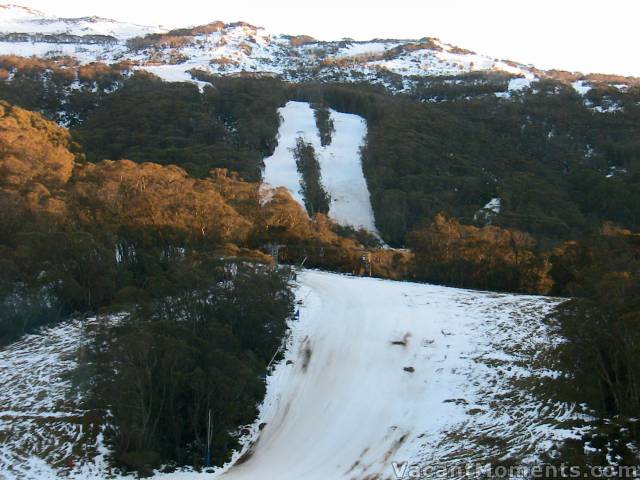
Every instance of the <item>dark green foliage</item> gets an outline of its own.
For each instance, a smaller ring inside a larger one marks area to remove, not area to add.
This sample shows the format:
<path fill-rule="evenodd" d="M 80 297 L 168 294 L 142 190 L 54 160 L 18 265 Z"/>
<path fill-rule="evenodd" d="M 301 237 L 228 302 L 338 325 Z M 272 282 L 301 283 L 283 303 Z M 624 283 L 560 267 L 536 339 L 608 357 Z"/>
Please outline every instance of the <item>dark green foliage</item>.
<path fill-rule="evenodd" d="M 129 252 L 137 259 L 131 262 L 118 261 L 116 257 L 116 245 L 127 245 L 127 238 L 118 239 L 84 231 L 50 231 L 40 225 L 32 225 L 33 231 L 16 232 L 6 246 L 0 246 L 3 267 L 0 273 L 0 306 L 4 313 L 0 322 L 0 342 L 13 340 L 39 326 L 55 323 L 75 312 L 90 312 L 109 306 L 121 290 L 141 288 L 167 267 L 163 246 L 148 245 Z"/>
<path fill-rule="evenodd" d="M 562 446 L 562 459 L 602 465 L 619 455 L 623 464 L 635 463 L 636 457 L 628 448 L 629 442 L 637 442 L 640 438 L 640 431 L 636 419 L 640 414 L 640 243 L 637 235 L 624 234 L 594 237 L 569 245 L 559 257 L 553 258 L 554 266 L 552 271 L 558 292 L 577 296 L 558 307 L 552 316 L 559 334 L 567 340 L 558 345 L 553 352 L 564 375 L 557 380 L 553 391 L 564 394 L 562 400 L 586 404 L 601 421 L 596 422 L 592 431 L 574 445 L 569 442 Z M 583 446 L 587 442 L 593 453 L 585 455 Z"/>
<path fill-rule="evenodd" d="M 202 95 L 195 85 L 187 83 L 167 83 L 147 74 L 139 73 L 124 83 L 123 87 L 103 101 L 95 112 L 73 131 L 78 141 L 85 148 L 89 161 L 126 158 L 139 162 L 152 161 L 158 163 L 180 165 L 196 176 L 204 176 L 213 168 L 227 168 L 238 173 L 247 180 L 259 180 L 262 160 L 275 149 L 279 118 L 276 110 L 284 103 L 284 95 L 280 84 L 272 80 L 235 80 L 219 79 L 213 88 L 206 88 Z"/>
<path fill-rule="evenodd" d="M 130 319 L 119 325 L 106 325 L 97 335 L 90 363 L 81 366 L 92 390 L 89 407 L 110 411 L 110 435 L 119 465 L 148 474 L 148 466 L 171 462 L 186 465 L 203 465 L 206 417 L 210 409 L 214 420 L 213 455 L 215 463 L 222 464 L 237 445 L 232 433 L 255 418 L 256 408 L 264 393 L 264 383 L 260 378 L 282 340 L 294 301 L 287 283 L 288 271 L 248 262 L 224 263 L 214 243 L 193 240 L 187 231 L 149 226 L 108 226 L 96 223 L 91 231 L 51 224 L 20 209 L 21 204 L 2 197 L 0 234 L 0 343 L 11 341 L 39 326 L 51 325 L 76 312 L 83 314 L 100 311 L 134 312 Z"/>
<path fill-rule="evenodd" d="M 4 313 L 0 316 L 0 343 L 13 340 L 39 326 L 54 323 L 74 312 L 94 310 L 109 303 L 116 291 L 117 266 L 114 257 L 113 248 L 109 249 L 109 243 L 98 240 L 88 232 L 66 232 L 33 231 L 22 233 L 18 232 L 11 243 L 15 243 L 15 251 L 5 250 L 1 256 L 3 267 L 0 272 L 0 307 Z"/>
<path fill-rule="evenodd" d="M 632 228 L 639 227 L 640 184 L 638 174 L 640 109 L 637 105 L 640 94 L 635 86 L 623 94 L 613 88 L 595 87 L 585 99 L 593 105 L 620 104 L 624 111 L 603 115 L 585 107 L 584 100 L 570 86 L 548 78 L 533 85 L 537 93 L 524 94 L 510 100 L 497 99 L 491 92 L 504 89 L 507 77 L 501 75 L 473 74 L 467 76 L 419 81 L 411 96 L 387 94 L 381 87 L 362 85 L 300 85 L 288 87 L 275 79 L 206 77 L 214 86 L 201 95 L 193 85 L 163 82 L 140 72 L 115 93 L 69 102 L 75 119 L 87 119 L 73 131 L 91 160 L 128 157 L 137 162 L 156 161 L 184 166 L 193 174 L 204 176 L 212 166 L 227 168 L 250 180 L 259 180 L 262 159 L 274 150 L 279 122 L 276 109 L 290 97 L 314 103 L 323 144 L 329 143 L 331 124 L 328 107 L 366 117 L 370 131 L 363 152 L 363 163 L 378 226 L 387 243 L 404 246 L 407 234 L 431 221 L 440 211 L 470 224 L 476 211 L 492 198 L 501 197 L 503 207 L 493 224 L 525 231 L 550 244 L 596 230 L 602 220 L 611 220 Z M 15 87 L 7 81 L 3 92 L 27 106 L 50 112 L 61 107 L 53 77 L 64 77 L 64 70 L 56 69 L 43 88 L 41 70 L 21 66 L 23 72 Z M 447 100 L 437 103 L 415 101 L 425 98 Z"/>
<path fill-rule="evenodd" d="M 64 44 L 83 44 L 106 45 L 114 45 L 118 44 L 118 38 L 112 36 L 95 34 L 83 35 L 76 35 L 67 33 L 49 34 L 36 33 L 32 34 L 24 33 L 2 33 L 0 36 L 0 42 L 24 42 L 41 43 Z"/>
<path fill-rule="evenodd" d="M 634 104 L 640 97 L 634 89 L 624 95 L 624 112 L 612 114 L 596 113 L 583 106 L 583 99 L 570 88 L 548 80 L 535 86 L 539 92 L 508 101 L 501 100 L 490 94 L 467 100 L 436 103 L 420 103 L 406 96 L 390 96 L 373 87 L 328 85 L 300 88 L 295 91 L 296 98 L 325 103 L 337 110 L 361 115 L 368 120 L 369 134 L 363 153 L 363 162 L 378 227 L 387 242 L 404 246 L 407 234 L 442 212 L 471 224 L 475 212 L 493 198 L 502 197 L 503 209 L 494 224 L 522 230 L 551 241 L 575 237 L 598 228 L 602 220 L 611 220 L 633 228 L 640 226 L 640 143 L 640 109 Z M 627 171 L 611 178 L 605 177 L 614 165 Z"/>
<path fill-rule="evenodd" d="M 314 105 L 314 113 L 316 124 L 320 134 L 321 145 L 324 147 L 330 145 L 332 140 L 332 136 L 335 131 L 335 126 L 330 114 L 329 108 L 325 105 Z"/>
<path fill-rule="evenodd" d="M 63 317 L 63 311 L 57 300 L 51 297 L 46 289 L 28 285 L 10 283 L 13 277 L 5 271 L 0 277 L 0 345 L 17 340 L 25 333 L 42 326 L 60 321 Z M 13 265 L 3 260 L 0 264 L 3 270 Z"/>
<path fill-rule="evenodd" d="M 162 295 L 138 304 L 134 315 L 117 326 L 107 326 L 97 335 L 93 350 L 98 371 L 93 393 L 96 406 L 109 409 L 113 414 L 113 427 L 110 438 L 115 450 L 115 460 L 119 465 L 145 473 L 145 465 L 157 466 L 162 462 L 201 466 L 206 452 L 207 416 L 211 412 L 214 429 L 211 452 L 214 463 L 220 465 L 229 460 L 230 452 L 238 445 L 233 434 L 239 426 L 253 421 L 265 389 L 260 377 L 280 344 L 286 328 L 286 318 L 292 313 L 293 299 L 287 284 L 287 273 L 249 264 L 226 264 L 218 260 L 188 258 L 175 264 L 168 273 Z"/>
<path fill-rule="evenodd" d="M 553 258 L 554 264 L 552 274 L 556 280 L 558 293 L 572 294 L 576 298 L 560 306 L 556 313 L 562 335 L 571 341 L 559 347 L 561 356 L 577 380 L 576 386 L 593 407 L 603 412 L 631 416 L 640 415 L 640 380 L 637 376 L 640 371 L 640 268 L 640 243 L 637 236 L 603 236 L 583 240 L 568 247 L 562 256 Z"/>
<path fill-rule="evenodd" d="M 38 109 L 59 120 L 60 108 L 66 121 L 79 125 L 73 132 L 91 160 L 127 157 L 139 162 L 150 161 L 179 164 L 201 177 L 212 167 L 225 167 L 252 181 L 259 179 L 262 159 L 274 150 L 278 125 L 277 110 L 289 97 L 314 103 L 323 144 L 328 143 L 331 129 L 328 107 L 366 117 L 370 131 L 363 153 L 363 162 L 378 226 L 387 243 L 404 246 L 407 234 L 431 221 L 440 211 L 470 224 L 476 211 L 492 198 L 501 197 L 503 209 L 493 224 L 527 231 L 548 244 L 596 230 L 604 219 L 638 229 L 640 139 L 640 89 L 632 85 L 625 94 L 612 87 L 596 86 L 583 99 L 565 82 L 548 78 L 534 84 L 534 93 L 521 94 L 509 100 L 497 99 L 492 92 L 505 90 L 508 76 L 482 73 L 418 80 L 411 95 L 389 95 L 382 87 L 367 85 L 287 85 L 274 79 L 202 77 L 213 84 L 201 95 L 193 85 L 164 83 L 142 72 L 124 81 L 123 70 L 93 67 L 100 74 L 88 75 L 80 67 L 64 68 L 4 58 L 5 74 L 16 74 L 12 82 L 0 82 L 0 94 L 26 107 Z M 592 106 L 621 105 L 623 112 L 602 114 L 585 107 L 585 101 Z M 67 88 L 76 78 L 85 80 L 77 94 Z M 102 90 L 124 82 L 124 86 L 109 96 Z M 170 38 L 181 38 L 194 32 L 174 32 Z M 93 78 L 100 88 L 92 94 Z M 222 28 L 218 23 L 205 28 Z"/>
<path fill-rule="evenodd" d="M 0 97 L 26 109 L 39 111 L 52 120 L 74 127 L 73 134 L 85 150 L 89 161 L 126 158 L 139 162 L 151 162 L 180 165 L 196 176 L 205 177 L 212 168 L 225 168 L 237 172 L 247 180 L 259 180 L 263 158 L 274 152 L 280 119 L 276 110 L 285 103 L 285 90 L 282 83 L 272 79 L 231 79 L 220 77 L 206 78 L 215 85 L 201 94 L 195 85 L 188 83 L 167 83 L 146 72 L 136 72 L 132 77 L 128 66 L 96 64 L 81 66 L 71 59 L 45 60 L 9 56 L 0 58 L 0 77 L 14 76 L 11 81 L 0 81 Z"/>
<path fill-rule="evenodd" d="M 474 72 L 466 74 L 453 76 L 430 77 L 415 78 L 412 90 L 412 96 L 420 100 L 432 102 L 437 101 L 452 101 L 456 100 L 463 101 L 485 95 L 492 95 L 499 92 L 503 92 L 507 91 L 510 75 L 506 73 L 498 72 Z"/>
<path fill-rule="evenodd" d="M 0 61 L 0 76 L 5 77 L 12 76 L 11 81 L 0 81 L 0 98 L 23 108 L 41 112 L 48 118 L 66 125 L 75 125 L 87 116 L 111 90 L 116 89 L 124 80 L 128 73 L 128 66 L 122 64 L 108 65 L 97 63 L 80 66 L 76 60 L 69 58 L 63 58 L 52 60 L 11 56 L 1 56 Z"/>
<path fill-rule="evenodd" d="M 296 160 L 296 166 L 302 178 L 301 183 L 305 206 L 310 216 L 314 216 L 317 213 L 328 213 L 330 204 L 330 198 L 324 189 L 321 183 L 321 174 L 320 165 L 315 154 L 314 147 L 310 144 L 305 142 L 303 138 L 299 137 L 296 141 L 296 146 L 293 153 Z"/>

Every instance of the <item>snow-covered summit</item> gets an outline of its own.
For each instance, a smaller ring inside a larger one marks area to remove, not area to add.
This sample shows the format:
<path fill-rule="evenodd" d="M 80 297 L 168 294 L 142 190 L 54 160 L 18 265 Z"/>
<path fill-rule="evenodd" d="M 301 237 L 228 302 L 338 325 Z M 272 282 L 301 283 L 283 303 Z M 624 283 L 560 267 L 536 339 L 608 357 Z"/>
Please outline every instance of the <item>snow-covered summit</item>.
<path fill-rule="evenodd" d="M 422 101 L 437 102 L 453 99 L 441 94 L 450 85 L 457 85 L 458 99 L 466 99 L 492 91 L 499 98 L 507 100 L 536 91 L 537 80 L 546 78 L 559 79 L 562 83 L 571 84 L 582 95 L 598 84 L 613 87 L 624 93 L 630 85 L 640 84 L 638 80 L 620 78 L 594 78 L 577 73 L 539 70 L 533 66 L 489 56 L 452 45 L 433 37 L 414 39 L 375 39 L 367 41 L 348 39 L 321 41 L 306 35 L 294 36 L 269 32 L 264 28 L 243 22 L 226 23 L 219 21 L 170 30 L 159 26 L 140 25 L 93 16 L 74 18 L 62 18 L 17 5 L 0 5 L 0 55 L 53 58 L 70 57 L 83 64 L 95 62 L 112 63 L 126 62 L 135 69 L 145 70 L 167 81 L 195 82 L 201 89 L 216 76 L 273 76 L 289 82 L 345 82 L 379 84 L 392 92 L 418 93 Z M 622 108 L 613 100 L 610 105 L 587 105 L 595 111 L 614 112 Z"/>
<path fill-rule="evenodd" d="M 390 85 L 390 77 L 394 78 L 395 90 L 402 90 L 416 77 L 457 75 L 481 71 L 504 72 L 515 77 L 533 78 L 532 69 L 526 66 L 494 59 L 429 38 L 414 40 L 387 40 L 357 41 L 345 39 L 337 41 L 319 41 L 307 36 L 296 37 L 271 33 L 262 28 L 242 22 L 230 23 L 216 22 L 200 26 L 168 31 L 158 26 L 144 26 L 97 17 L 61 18 L 16 5 L 0 5 L 0 53 L 27 56 L 71 56 L 85 63 L 96 61 L 111 62 L 127 60 L 169 81 L 192 79 L 192 70 L 198 70 L 203 75 L 276 75 L 288 81 L 315 80 L 368 81 Z"/>
<path fill-rule="evenodd" d="M 164 31 L 161 27 L 143 26 L 94 16 L 75 18 L 62 18 L 46 14 L 37 10 L 17 5 L 11 4 L 9 5 L 0 5 L 0 33 L 5 35 L 10 34 L 49 35 L 61 35 L 61 34 L 78 36 L 95 35 L 110 36 L 122 41 L 133 37 L 155 33 L 159 33 Z"/>
<path fill-rule="evenodd" d="M 3 22 L 9 20 L 19 20 L 39 18 L 45 18 L 46 16 L 43 12 L 27 7 L 22 6 L 13 4 L 7 4 L 5 5 L 0 5 L 0 17 Z"/>

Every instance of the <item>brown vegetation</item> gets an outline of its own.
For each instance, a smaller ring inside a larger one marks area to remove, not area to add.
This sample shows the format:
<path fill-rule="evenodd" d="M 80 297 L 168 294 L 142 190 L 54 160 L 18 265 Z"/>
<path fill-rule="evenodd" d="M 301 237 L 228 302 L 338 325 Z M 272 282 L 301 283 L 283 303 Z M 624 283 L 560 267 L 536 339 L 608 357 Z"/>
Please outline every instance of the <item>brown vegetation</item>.
<path fill-rule="evenodd" d="M 285 189 L 277 189 L 266 202 L 261 196 L 258 183 L 247 182 L 223 169 L 212 170 L 206 179 L 193 178 L 178 166 L 105 160 L 95 163 L 82 162 L 70 150 L 73 146 L 68 131 L 44 119 L 39 115 L 2 102 L 0 128 L 0 169 L 4 194 L 19 201 L 33 215 L 50 214 L 54 205 L 57 213 L 64 215 L 65 222 L 79 227 L 117 232 L 122 227 L 178 232 L 181 237 L 239 252 L 246 248 L 259 249 L 267 242 L 311 245 L 358 251 L 362 246 L 355 240 L 337 235 L 333 224 L 325 217 L 311 220 Z"/>
<path fill-rule="evenodd" d="M 533 293 L 547 293 L 552 285 L 548 274 L 550 265 L 544 256 L 536 253 L 536 242 L 531 236 L 523 232 L 491 226 L 481 228 L 460 224 L 456 219 L 449 219 L 439 213 L 430 226 L 416 231 L 410 235 L 409 241 L 416 254 L 416 276 L 425 280 L 460 286 L 488 289 L 519 291 Z"/>
<path fill-rule="evenodd" d="M 308 44 L 312 43 L 316 43 L 316 41 L 313 37 L 306 35 L 301 35 L 297 36 L 294 36 L 290 38 L 290 43 L 292 47 L 299 47 Z"/>
<path fill-rule="evenodd" d="M 45 188 L 60 188 L 70 179 L 75 157 L 70 151 L 72 144 L 69 133 L 46 120 L 40 115 L 14 107 L 4 101 L 0 101 L 0 186 L 7 187 L 28 187 L 38 183 Z"/>

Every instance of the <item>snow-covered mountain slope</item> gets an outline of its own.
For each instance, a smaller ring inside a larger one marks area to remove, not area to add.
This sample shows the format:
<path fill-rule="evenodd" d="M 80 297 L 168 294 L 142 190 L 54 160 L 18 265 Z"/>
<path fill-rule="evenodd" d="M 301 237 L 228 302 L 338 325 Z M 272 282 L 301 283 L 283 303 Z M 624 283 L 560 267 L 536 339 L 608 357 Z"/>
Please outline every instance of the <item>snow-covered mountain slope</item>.
<path fill-rule="evenodd" d="M 219 478 L 227 480 L 253 480 L 259 478 L 322 480 L 396 478 L 392 463 L 428 466 L 464 465 L 498 458 L 528 462 L 552 447 L 554 441 L 575 435 L 568 422 L 579 415 L 573 405 L 544 403 L 530 392 L 545 377 L 555 374 L 538 365 L 539 356 L 554 341 L 542 319 L 558 301 L 547 298 L 486 293 L 426 285 L 343 276 L 313 271 L 301 274 L 298 295 L 302 302 L 300 320 L 293 324 L 288 353 L 268 380 L 267 396 L 256 425 L 263 426 L 236 465 Z"/>
<path fill-rule="evenodd" d="M 0 6 L 0 54 L 54 56 L 67 55 L 86 63 L 95 61 L 112 62 L 128 60 L 168 81 L 191 79 L 193 70 L 215 75 L 276 75 L 288 81 L 318 80 L 366 81 L 383 84 L 394 90 L 409 89 L 413 77 L 457 75 L 473 72 L 500 72 L 533 80 L 535 72 L 531 67 L 495 59 L 449 45 L 433 38 L 415 40 L 337 41 L 317 41 L 309 37 L 295 37 L 270 33 L 263 29 L 242 22 L 227 24 L 216 22 L 198 27 L 169 31 L 157 26 L 142 26 L 95 17 L 70 19 L 60 18 L 15 5 Z"/>
<path fill-rule="evenodd" d="M 293 152 L 297 139 L 301 138 L 313 146 L 321 168 L 321 183 L 331 198 L 329 216 L 341 225 L 363 228 L 371 232 L 376 232 L 375 222 L 368 189 L 362 167 L 360 148 L 365 142 L 367 131 L 366 120 L 356 115 L 329 111 L 335 127 L 331 143 L 326 146 L 322 146 L 313 108 L 306 102 L 288 102 L 279 112 L 282 119 L 278 136 L 278 144 L 272 156 L 264 159 L 263 182 L 272 187 L 286 187 L 296 200 L 304 207 L 304 199 L 301 190 L 301 177 L 297 169 Z"/>
<path fill-rule="evenodd" d="M 41 34 L 48 35 L 64 34 L 78 36 L 96 35 L 113 37 L 120 40 L 124 40 L 135 37 L 165 31 L 160 27 L 154 27 L 132 24 L 99 17 L 63 18 L 52 16 L 36 10 L 16 5 L 0 5 L 0 32 L 7 33 Z"/>
<path fill-rule="evenodd" d="M 144 26 L 97 17 L 61 18 L 16 5 L 0 5 L 0 55 L 13 55 L 46 57 L 69 56 L 75 58 L 84 64 L 97 61 L 112 62 L 126 59 L 127 50 L 126 41 L 132 38 L 166 31 L 160 27 Z"/>
<path fill-rule="evenodd" d="M 61 18 L 16 5 L 0 5 L 0 55 L 36 56 L 49 58 L 67 56 L 84 63 L 99 62 L 111 63 L 126 62 L 138 69 L 146 70 L 167 81 L 189 81 L 198 83 L 201 88 L 214 77 L 219 75 L 276 76 L 289 82 L 318 81 L 364 82 L 382 85 L 392 92 L 414 92 L 449 84 L 487 87 L 499 97 L 509 99 L 524 92 L 535 91 L 537 80 L 546 78 L 559 79 L 564 83 L 593 80 L 592 76 L 566 72 L 542 71 L 530 65 L 495 58 L 451 45 L 432 37 L 417 39 L 395 39 L 319 41 L 307 36 L 276 34 L 244 22 L 226 23 L 218 21 L 194 27 L 168 30 L 160 26 L 145 26 L 96 17 Z M 596 80 L 599 84 L 624 88 L 638 84 L 638 80 L 612 76 Z M 615 112 L 619 106 L 614 103 L 592 106 L 596 112 Z M 423 96 L 424 101 L 443 101 L 438 94 Z"/>
<path fill-rule="evenodd" d="M 552 442 L 578 434 L 571 421 L 582 417 L 575 405 L 543 402 L 532 393 L 533 388 L 555 373 L 544 368 L 541 356 L 556 340 L 542 319 L 558 301 L 550 298 L 489 293 L 410 283 L 352 277 L 307 270 L 298 276 L 299 320 L 293 320 L 285 354 L 267 380 L 267 395 L 243 451 L 235 453 L 233 463 L 212 473 L 184 471 L 155 475 L 156 479 L 187 480 L 214 478 L 229 480 L 281 479 L 286 480 L 354 480 L 396 478 L 392 462 L 401 470 L 402 464 L 446 466 L 498 460 L 531 461 L 552 447 Z M 0 478 L 11 480 L 52 480 L 63 475 L 71 479 L 124 478 L 108 475 L 107 450 L 89 412 L 81 410 L 70 379 L 78 364 L 77 355 L 84 342 L 84 329 L 76 321 L 29 336 L 0 352 Z"/>

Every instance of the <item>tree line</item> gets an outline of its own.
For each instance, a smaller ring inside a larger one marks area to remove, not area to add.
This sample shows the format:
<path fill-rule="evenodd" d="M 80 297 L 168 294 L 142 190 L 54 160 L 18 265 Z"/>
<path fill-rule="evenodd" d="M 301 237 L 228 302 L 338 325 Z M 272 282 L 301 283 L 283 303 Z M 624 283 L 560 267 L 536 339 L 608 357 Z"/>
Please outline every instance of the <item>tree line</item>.
<path fill-rule="evenodd" d="M 321 181 L 321 169 L 313 145 L 305 141 L 302 137 L 298 137 L 293 152 L 297 169 L 301 177 L 301 187 L 307 212 L 312 216 L 321 213 L 328 214 L 331 200 L 329 194 L 325 191 Z"/>

